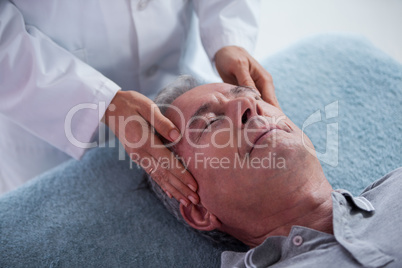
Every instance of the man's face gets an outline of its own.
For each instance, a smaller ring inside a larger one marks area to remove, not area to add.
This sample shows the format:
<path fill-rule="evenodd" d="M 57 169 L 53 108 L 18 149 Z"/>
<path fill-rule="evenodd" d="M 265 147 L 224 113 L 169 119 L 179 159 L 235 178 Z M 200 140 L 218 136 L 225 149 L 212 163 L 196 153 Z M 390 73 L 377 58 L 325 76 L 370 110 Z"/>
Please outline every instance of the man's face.
<path fill-rule="evenodd" d="M 277 108 L 263 101 L 254 89 L 219 83 L 203 85 L 190 90 L 175 100 L 172 105 L 179 109 L 168 108 L 166 115 L 181 130 L 183 137 L 175 147 L 175 151 L 181 158 L 198 183 L 199 189 L 198 193 L 200 197 L 202 205 L 219 217 L 221 221 L 236 221 L 236 211 L 246 210 L 260 205 L 262 209 L 274 209 L 264 205 L 278 202 L 278 198 L 284 198 L 302 184 L 297 178 L 297 170 L 305 167 L 306 161 L 319 161 L 304 148 L 302 137 L 302 131 L 298 128 Z M 313 146 L 305 135 L 304 140 L 309 147 Z"/>

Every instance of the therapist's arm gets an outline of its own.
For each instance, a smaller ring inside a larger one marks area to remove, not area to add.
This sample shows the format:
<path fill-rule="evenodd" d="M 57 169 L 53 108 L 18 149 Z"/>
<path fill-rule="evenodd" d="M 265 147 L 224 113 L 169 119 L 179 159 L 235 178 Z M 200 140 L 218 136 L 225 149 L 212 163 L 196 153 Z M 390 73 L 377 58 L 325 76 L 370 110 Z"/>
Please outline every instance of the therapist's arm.
<path fill-rule="evenodd" d="M 57 44 L 35 27 L 25 25 L 24 18 L 18 9 L 10 1 L 0 1 L 0 113 L 8 119 L 21 126 L 26 130 L 64 152 L 77 159 L 81 158 L 87 149 L 95 146 L 91 141 L 102 117 L 113 100 L 115 109 L 115 115 L 120 116 L 134 115 L 141 109 L 152 106 L 152 101 L 138 93 L 131 92 L 126 94 L 121 91 L 119 86 Z M 186 171 L 180 174 L 175 170 L 169 172 L 155 169 L 155 177 L 161 181 L 166 178 L 161 185 L 176 198 L 189 202 L 187 198 L 191 191 L 187 184 L 191 184 L 196 189 L 196 182 Z M 154 150 L 147 145 L 136 150 L 143 156 L 149 154 L 158 159 L 159 156 L 167 156 L 168 152 L 173 156 L 166 148 Z M 155 120 L 157 130 L 166 133 L 162 130 L 174 128 L 173 124 L 167 121 L 158 115 Z M 137 133 L 136 126 L 129 133 Z M 184 167 L 180 164 L 177 169 L 183 171 Z M 127 101 L 123 102 L 121 96 L 125 95 Z M 194 192 L 194 200 L 198 201 L 198 196 Z"/>
<path fill-rule="evenodd" d="M 260 0 L 218 0 L 214 1 L 194 0 L 194 7 L 200 22 L 199 24 L 201 39 L 204 47 L 212 63 L 214 63 L 217 70 L 224 82 L 240 85 L 256 87 L 261 93 L 263 99 L 279 108 L 278 102 L 276 98 L 272 79 L 270 75 L 250 54 L 253 50 L 257 40 L 258 30 L 258 24 L 260 8 Z"/>
<path fill-rule="evenodd" d="M 79 159 L 90 145 L 91 139 L 98 127 L 100 118 L 120 87 L 93 68 L 75 57 L 68 51 L 61 47 L 38 29 L 32 26 L 26 26 L 23 16 L 17 8 L 9 1 L 0 1 L 0 113 L 9 120 L 19 125 L 34 135 L 73 157 Z"/>

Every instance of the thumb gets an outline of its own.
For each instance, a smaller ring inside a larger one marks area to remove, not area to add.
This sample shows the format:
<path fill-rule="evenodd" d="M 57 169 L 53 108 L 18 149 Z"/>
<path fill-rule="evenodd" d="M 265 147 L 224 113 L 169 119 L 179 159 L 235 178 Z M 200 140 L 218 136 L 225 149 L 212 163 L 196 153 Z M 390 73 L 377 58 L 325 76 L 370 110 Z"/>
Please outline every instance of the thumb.
<path fill-rule="evenodd" d="M 235 74 L 237 81 L 238 85 L 251 87 L 256 88 L 255 84 L 252 78 L 248 69 L 249 68 L 243 67 L 239 68 Z"/>
<path fill-rule="evenodd" d="M 152 107 L 151 116 L 150 115 L 148 119 L 147 117 L 146 119 L 155 129 L 158 133 L 166 139 L 172 142 L 178 140 L 181 136 L 180 132 L 174 124 L 166 117 L 162 114 L 159 108 L 158 108 L 156 104 L 154 104 L 150 107 Z"/>

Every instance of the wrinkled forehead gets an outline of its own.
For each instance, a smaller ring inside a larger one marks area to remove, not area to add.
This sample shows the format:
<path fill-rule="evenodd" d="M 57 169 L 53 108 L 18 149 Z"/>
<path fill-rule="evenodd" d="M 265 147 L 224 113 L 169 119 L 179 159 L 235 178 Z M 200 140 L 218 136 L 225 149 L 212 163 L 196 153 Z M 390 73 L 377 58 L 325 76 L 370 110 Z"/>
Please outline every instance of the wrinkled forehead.
<path fill-rule="evenodd" d="M 166 111 L 166 117 L 169 119 L 181 130 L 185 127 L 187 123 L 198 108 L 204 104 L 214 99 L 217 95 L 222 94 L 227 94 L 234 86 L 229 84 L 221 83 L 216 83 L 214 84 L 210 84 L 202 85 L 190 90 L 177 98 L 172 104 Z"/>

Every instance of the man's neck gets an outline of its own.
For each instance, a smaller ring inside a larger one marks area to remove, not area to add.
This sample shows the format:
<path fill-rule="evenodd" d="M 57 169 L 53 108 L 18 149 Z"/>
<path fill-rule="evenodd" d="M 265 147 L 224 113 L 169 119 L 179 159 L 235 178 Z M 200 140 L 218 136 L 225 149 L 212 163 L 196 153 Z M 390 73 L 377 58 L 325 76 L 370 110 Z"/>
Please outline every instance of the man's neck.
<path fill-rule="evenodd" d="M 240 238 L 243 242 L 251 247 L 255 247 L 259 245 L 265 241 L 268 237 L 275 236 L 287 236 L 290 232 L 292 226 L 301 226 L 310 228 L 315 230 L 332 234 L 333 233 L 332 216 L 332 200 L 328 199 L 327 201 L 318 205 L 313 209 L 312 208 L 309 212 L 307 206 L 295 207 L 294 210 L 299 210 L 296 212 L 305 212 L 304 214 L 302 213 L 298 214 L 298 217 L 287 218 L 282 220 L 280 225 L 271 229 L 267 230 L 266 234 L 260 235 L 250 235 L 244 238 Z M 290 213 L 294 212 L 291 209 L 289 212 Z"/>
<path fill-rule="evenodd" d="M 313 203 L 307 204 L 303 206 L 298 206 L 288 211 L 287 213 L 291 214 L 293 213 L 298 216 L 292 217 L 285 217 L 283 220 L 281 225 L 271 230 L 265 235 L 264 240 L 271 236 L 287 236 L 291 229 L 293 225 L 302 226 L 310 228 L 315 230 L 332 234 L 333 233 L 332 218 L 332 202 L 331 198 L 329 198 L 321 203 Z M 255 241 L 261 243 L 264 241 Z"/>
<path fill-rule="evenodd" d="M 249 217 L 250 221 L 247 225 L 248 227 L 230 230 L 230 228 L 223 231 L 231 234 L 244 243 L 252 247 L 256 247 L 265 241 L 268 237 L 275 236 L 287 236 L 293 226 L 304 226 L 315 230 L 332 234 L 333 233 L 332 216 L 332 198 L 331 196 L 332 188 L 325 178 L 320 185 L 316 185 L 312 191 L 301 190 L 302 193 L 295 193 L 293 198 L 289 195 L 286 206 L 264 217 L 256 215 Z M 308 188 L 306 185 L 303 189 Z"/>

